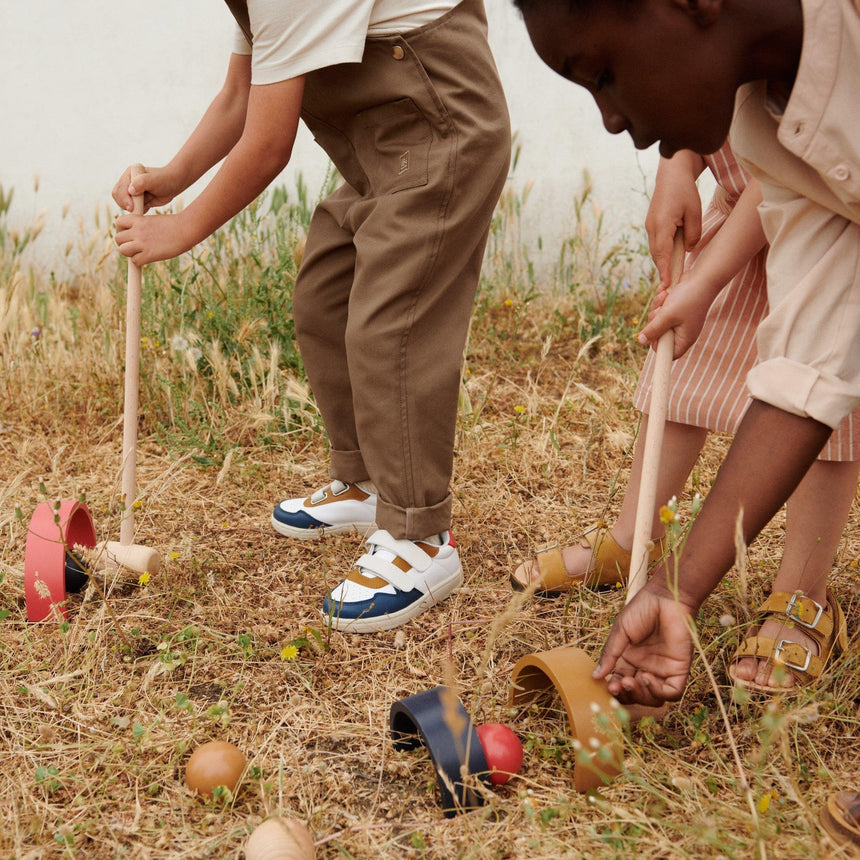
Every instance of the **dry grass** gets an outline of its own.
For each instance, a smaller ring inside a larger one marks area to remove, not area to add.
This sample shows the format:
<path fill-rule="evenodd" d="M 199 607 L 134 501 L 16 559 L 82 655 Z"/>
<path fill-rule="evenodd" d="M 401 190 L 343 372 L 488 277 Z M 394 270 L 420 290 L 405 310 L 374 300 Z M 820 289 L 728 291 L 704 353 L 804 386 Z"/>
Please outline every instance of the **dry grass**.
<path fill-rule="evenodd" d="M 513 602 L 507 575 L 525 552 L 550 540 L 570 541 L 591 522 L 612 518 L 623 490 L 636 417 L 629 404 L 641 356 L 628 339 L 645 297 L 639 289 L 615 302 L 613 323 L 590 338 L 600 300 L 583 293 L 526 288 L 518 251 L 504 261 L 505 278 L 484 291 L 472 326 L 456 458 L 455 533 L 462 549 L 466 588 L 399 631 L 365 636 L 331 633 L 317 611 L 324 595 L 362 551 L 358 535 L 304 544 L 278 538 L 267 525 L 273 501 L 320 486 L 327 473 L 326 448 L 299 370 L 282 370 L 272 350 L 242 353 L 199 339 L 204 363 L 159 344 L 154 312 L 145 321 L 153 347 L 145 352 L 136 540 L 162 550 L 164 569 L 147 584 L 117 580 L 70 598 L 69 623 L 26 624 L 22 584 L 27 520 L 38 501 L 86 495 L 100 539 L 117 536 L 121 393 L 121 274 L 106 236 L 84 242 L 76 277 L 51 281 L 43 270 L 27 271 L 7 242 L 0 260 L 0 335 L 5 373 L 0 416 L 2 620 L 0 624 L 0 857 L 239 858 L 248 831 L 268 813 L 278 811 L 307 820 L 324 858 L 819 858 L 839 856 L 816 824 L 817 809 L 829 792 L 857 782 L 860 641 L 857 585 L 858 523 L 853 515 L 831 581 L 849 619 L 850 647 L 814 688 L 778 701 L 732 702 L 723 671 L 740 629 L 718 623 L 727 612 L 741 623 L 764 594 L 782 547 L 779 521 L 750 550 L 745 577 L 731 573 L 702 611 L 702 647 L 686 697 L 660 722 L 630 728 L 623 776 L 592 798 L 572 792 L 572 746 L 558 702 L 517 714 L 507 707 L 511 667 L 524 654 L 573 642 L 596 655 L 622 599 L 620 593 L 575 595 L 571 600 Z M 491 793 L 483 810 L 443 819 L 427 751 L 394 752 L 388 733 L 388 709 L 401 697 L 453 680 L 474 721 L 508 721 L 526 742 L 521 775 Z M 183 765 L 194 746 L 219 737 L 245 750 L 252 766 L 235 796 L 205 803 L 183 787 Z M 728 442 L 713 438 L 697 468 L 698 488 L 706 492 Z M 155 266 L 149 284 L 194 284 L 192 265 L 180 271 Z M 728 726 L 721 719 L 716 696 L 727 704 Z M 192 429 L 195 402 L 203 411 Z"/>

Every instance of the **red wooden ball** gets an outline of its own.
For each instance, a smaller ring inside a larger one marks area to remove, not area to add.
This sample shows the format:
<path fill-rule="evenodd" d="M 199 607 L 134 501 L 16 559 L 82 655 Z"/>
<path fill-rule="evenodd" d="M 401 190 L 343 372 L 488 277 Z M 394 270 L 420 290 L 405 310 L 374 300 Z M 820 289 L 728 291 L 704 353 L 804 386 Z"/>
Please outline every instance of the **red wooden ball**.
<path fill-rule="evenodd" d="M 497 723 L 488 723 L 475 728 L 482 745 L 490 772 L 490 780 L 493 785 L 506 784 L 521 768 L 523 759 L 523 750 L 521 742 L 515 733 L 508 726 Z"/>

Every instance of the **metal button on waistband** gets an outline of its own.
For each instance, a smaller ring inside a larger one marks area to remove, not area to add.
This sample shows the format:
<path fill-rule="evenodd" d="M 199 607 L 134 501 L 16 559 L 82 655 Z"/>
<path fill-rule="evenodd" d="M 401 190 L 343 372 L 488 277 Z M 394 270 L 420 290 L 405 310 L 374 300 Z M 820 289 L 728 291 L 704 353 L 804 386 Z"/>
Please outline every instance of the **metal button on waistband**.
<path fill-rule="evenodd" d="M 392 50 L 392 55 L 395 60 L 401 60 L 405 57 L 405 52 L 404 48 L 400 45 L 395 45 Z"/>
<path fill-rule="evenodd" d="M 833 173 L 834 178 L 839 181 L 844 181 L 850 178 L 850 171 L 848 167 L 844 164 L 840 164 L 834 168 Z"/>

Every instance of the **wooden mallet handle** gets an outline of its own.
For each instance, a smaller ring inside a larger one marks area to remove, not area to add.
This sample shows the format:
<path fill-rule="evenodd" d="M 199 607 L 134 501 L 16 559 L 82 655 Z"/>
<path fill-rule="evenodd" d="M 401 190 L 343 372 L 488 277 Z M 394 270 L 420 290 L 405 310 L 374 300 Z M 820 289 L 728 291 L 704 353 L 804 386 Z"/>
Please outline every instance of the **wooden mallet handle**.
<path fill-rule="evenodd" d="M 141 268 L 128 260 L 125 368 L 121 489 L 124 506 L 120 527 L 120 544 L 129 545 L 134 541 L 134 503 L 136 499 L 136 465 L 139 393 L 140 327 L 142 285 Z M 143 195 L 134 196 L 134 214 L 142 215 L 144 211 Z M 130 171 L 132 181 L 145 170 L 141 164 L 135 164 Z"/>
<path fill-rule="evenodd" d="M 652 379 L 650 401 L 636 514 L 626 601 L 628 603 L 645 584 L 647 577 L 658 478 L 668 404 L 669 387 L 674 348 L 674 330 L 670 329 L 663 334 L 658 341 Z M 677 284 L 683 273 L 685 254 L 683 229 L 679 227 L 675 234 L 670 270 L 670 288 Z"/>

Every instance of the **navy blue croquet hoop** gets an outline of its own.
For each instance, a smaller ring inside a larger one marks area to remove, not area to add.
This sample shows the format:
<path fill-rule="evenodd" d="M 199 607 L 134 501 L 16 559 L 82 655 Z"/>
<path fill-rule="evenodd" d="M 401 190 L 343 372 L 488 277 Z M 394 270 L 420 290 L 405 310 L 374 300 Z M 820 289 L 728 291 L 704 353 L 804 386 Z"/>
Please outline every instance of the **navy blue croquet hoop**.
<path fill-rule="evenodd" d="M 445 687 L 440 686 L 399 700 L 390 707 L 390 728 L 395 749 L 401 751 L 414 749 L 423 743 L 429 751 L 437 776 L 443 813 L 447 817 L 454 817 L 457 813 L 480 807 L 484 803 L 480 792 L 462 782 L 465 774 L 477 776 L 485 785 L 490 786 L 489 769 L 480 740 L 469 716 L 454 694 Z"/>

